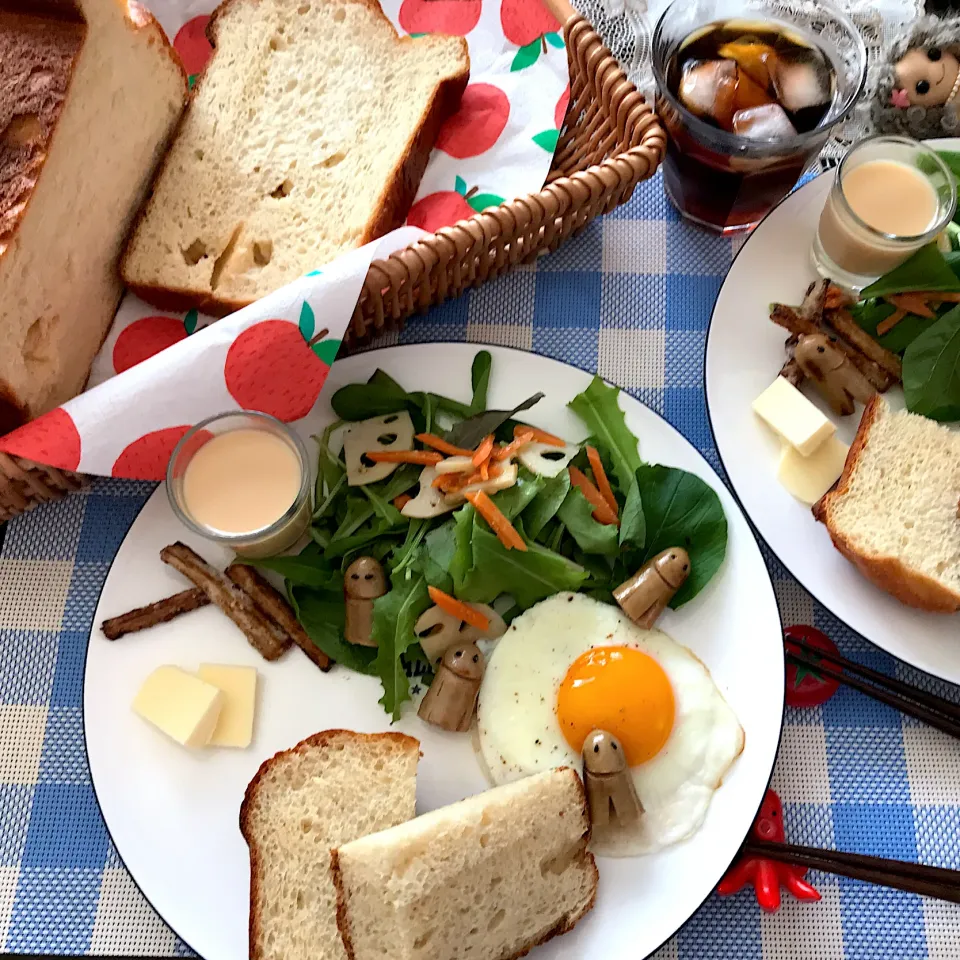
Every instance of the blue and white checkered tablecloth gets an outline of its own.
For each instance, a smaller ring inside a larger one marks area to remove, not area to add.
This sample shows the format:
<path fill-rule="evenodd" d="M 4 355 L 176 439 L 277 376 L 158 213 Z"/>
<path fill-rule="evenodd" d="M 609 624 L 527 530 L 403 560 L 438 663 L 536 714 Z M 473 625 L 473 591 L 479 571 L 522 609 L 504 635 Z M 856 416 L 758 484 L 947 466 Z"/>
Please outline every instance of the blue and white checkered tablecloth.
<path fill-rule="evenodd" d="M 62 502 L 43 507 L 11 523 L 0 558 L 0 947 L 12 952 L 173 955 L 190 953 L 145 902 L 110 843 L 94 797 L 84 752 L 81 693 L 85 650 L 100 589 L 122 540 L 152 488 L 145 484 L 106 480 Z M 705 334 L 710 312 L 732 255 L 731 244 L 688 228 L 667 206 L 659 177 L 640 187 L 631 203 L 598 221 L 558 252 L 414 320 L 398 341 L 466 340 L 518 347 L 597 371 L 664 415 L 719 468 L 707 420 L 702 382 Z M 788 840 L 960 868 L 960 744 L 844 688 L 822 707 L 788 711 L 773 785 L 783 799 Z M 713 896 L 657 957 L 663 960 L 809 960 L 960 960 L 960 907 L 812 873 L 823 898 L 818 904 L 799 904 L 787 898 L 779 914 L 762 914 L 750 890 L 725 900 Z M 811 622 L 831 635 L 844 653 L 900 678 L 924 682 L 915 672 L 855 637 L 810 598 L 769 555 L 785 623 Z M 931 688 L 960 699 L 960 690 L 931 682 Z"/>

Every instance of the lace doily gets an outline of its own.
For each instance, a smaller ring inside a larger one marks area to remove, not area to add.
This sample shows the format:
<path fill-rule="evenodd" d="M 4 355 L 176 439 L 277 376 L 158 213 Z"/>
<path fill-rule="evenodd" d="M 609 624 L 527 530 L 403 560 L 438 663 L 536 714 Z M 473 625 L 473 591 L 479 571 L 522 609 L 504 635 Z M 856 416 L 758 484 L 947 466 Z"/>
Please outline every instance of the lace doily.
<path fill-rule="evenodd" d="M 823 169 L 835 166 L 851 144 L 869 135 L 873 128 L 870 112 L 870 103 L 885 46 L 910 23 L 925 12 L 923 0 L 839 0 L 835 5 L 844 10 L 861 32 L 867 49 L 867 80 L 865 93 L 846 121 L 837 127 L 821 153 L 820 164 Z M 654 27 L 668 0 L 580 0 L 573 0 L 579 11 L 591 22 L 637 87 L 649 96 L 655 88 L 651 65 L 651 40 Z M 811 24 L 815 24 L 821 0 L 781 0 L 783 5 Z"/>

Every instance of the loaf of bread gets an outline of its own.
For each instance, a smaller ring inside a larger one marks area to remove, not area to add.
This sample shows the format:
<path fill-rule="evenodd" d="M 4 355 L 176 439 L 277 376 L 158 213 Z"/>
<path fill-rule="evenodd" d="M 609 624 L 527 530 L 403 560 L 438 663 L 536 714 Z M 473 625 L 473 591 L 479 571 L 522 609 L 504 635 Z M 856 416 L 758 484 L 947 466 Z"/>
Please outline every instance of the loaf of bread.
<path fill-rule="evenodd" d="M 320 732 L 265 762 L 249 785 L 240 812 L 240 828 L 250 850 L 251 892 L 249 931 L 250 960 L 343 960 L 345 954 L 335 920 L 336 897 L 329 867 L 331 848 L 414 817 L 419 741 L 399 733 L 367 735 L 342 730 Z"/>
<path fill-rule="evenodd" d="M 813 509 L 816 517 L 826 525 L 835 546 L 872 582 L 906 604 L 929 611 L 949 613 L 960 610 L 960 433 L 914 413 L 893 411 L 879 394 L 868 403 L 836 489 L 826 494 Z"/>
<path fill-rule="evenodd" d="M 125 237 L 143 200 L 156 165 L 181 114 L 187 94 L 186 78 L 177 56 L 154 18 L 133 0 L 60 0 L 0 9 L 0 435 L 77 394 L 83 388 L 92 361 L 113 318 L 122 290 L 118 264 Z"/>
<path fill-rule="evenodd" d="M 337 920 L 349 960 L 474 960 L 511 960 L 556 935 L 568 932 L 593 905 L 599 880 L 594 858 L 587 850 L 591 828 L 580 776 L 570 768 L 560 768 L 505 785 L 339 847 L 330 854 L 337 893 Z"/>
<path fill-rule="evenodd" d="M 438 35 L 401 39 L 375 0 L 225 0 L 214 14 L 207 32 L 215 47 L 122 261 L 124 279 L 138 295 L 161 308 L 199 310 L 220 315 L 239 308 L 403 223 L 443 120 L 456 111 L 470 72 L 465 39 Z"/>

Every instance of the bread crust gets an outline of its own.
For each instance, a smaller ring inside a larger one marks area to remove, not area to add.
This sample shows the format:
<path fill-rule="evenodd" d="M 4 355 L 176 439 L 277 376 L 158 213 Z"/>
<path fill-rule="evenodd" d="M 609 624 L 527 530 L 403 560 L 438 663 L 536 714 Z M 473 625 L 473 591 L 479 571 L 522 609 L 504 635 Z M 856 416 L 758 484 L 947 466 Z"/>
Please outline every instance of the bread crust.
<path fill-rule="evenodd" d="M 561 917 L 555 925 L 511 955 L 495 958 L 495 960 L 516 960 L 528 954 L 531 950 L 555 937 L 569 932 L 595 905 L 599 874 L 594 855 L 587 849 L 591 838 L 591 823 L 587 798 L 580 775 L 572 768 L 563 766 L 556 771 L 571 771 L 578 783 L 582 804 L 581 813 L 587 825 L 587 829 L 582 838 L 583 848 L 581 862 L 592 873 L 593 893 L 589 900 L 579 912 Z M 336 915 L 337 925 L 348 960 L 356 960 L 356 954 L 352 940 L 352 931 L 350 926 L 345 892 L 337 849 L 330 849 L 331 872 L 336 892 Z"/>
<path fill-rule="evenodd" d="M 416 134 L 385 183 L 371 217 L 357 245 L 362 246 L 402 225 L 412 204 L 441 127 L 447 118 L 455 113 L 469 81 L 470 67 L 467 41 L 460 36 L 459 40 L 465 59 L 463 72 L 442 82 L 425 108 Z M 128 274 L 128 257 L 133 238 L 154 203 L 153 189 L 134 220 L 120 263 L 121 276 L 129 289 L 146 302 L 164 311 L 181 312 L 193 309 L 214 317 L 224 317 L 256 302 L 251 299 L 232 299 L 218 294 L 138 282 Z M 221 18 L 237 0 L 222 0 L 210 17 L 206 30 L 207 38 L 215 49 Z M 206 66 L 195 83 L 190 99 L 170 142 L 177 138 L 200 91 L 206 71 Z M 368 7 L 394 28 L 376 0 L 348 0 Z M 414 38 L 396 35 L 400 44 L 435 42 L 435 37 Z M 156 171 L 153 183 L 159 182 L 167 167 L 168 155 L 163 158 Z M 444 37 L 443 43 L 452 38 Z"/>
<path fill-rule="evenodd" d="M 239 813 L 240 832 L 248 846 L 250 858 L 250 905 L 248 930 L 249 936 L 249 960 L 258 960 L 262 956 L 257 948 L 260 936 L 259 916 L 254 906 L 258 899 L 261 858 L 251 835 L 251 806 L 261 785 L 262 779 L 273 764 L 291 755 L 306 753 L 317 747 L 325 747 L 340 739 L 346 738 L 365 743 L 392 741 L 398 749 L 409 749 L 419 753 L 419 741 L 415 738 L 396 732 L 365 734 L 343 729 L 330 729 L 309 736 L 291 748 L 278 752 L 263 762 L 245 790 Z M 339 913 L 340 892 L 337 896 Z"/>
<path fill-rule="evenodd" d="M 825 494 L 813 507 L 814 517 L 826 526 L 835 548 L 859 570 L 868 580 L 906 605 L 930 612 L 943 613 L 954 613 L 960 610 L 960 596 L 934 579 L 907 566 L 897 558 L 864 554 L 851 540 L 838 530 L 834 522 L 833 507 L 847 494 L 860 457 L 868 447 L 870 431 L 886 405 L 879 393 L 873 397 L 865 407 L 855 439 L 848 453 L 842 473 L 834 489 Z"/>

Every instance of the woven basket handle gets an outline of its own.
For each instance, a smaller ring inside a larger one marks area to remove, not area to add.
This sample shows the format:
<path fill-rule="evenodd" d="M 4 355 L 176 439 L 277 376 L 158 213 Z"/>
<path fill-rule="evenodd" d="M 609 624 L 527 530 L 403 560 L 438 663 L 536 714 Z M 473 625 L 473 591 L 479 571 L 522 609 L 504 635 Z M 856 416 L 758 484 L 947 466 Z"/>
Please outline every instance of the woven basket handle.
<path fill-rule="evenodd" d="M 561 24 L 565 24 L 573 16 L 577 15 L 577 12 L 568 0 L 540 0 L 543 4 Z"/>

